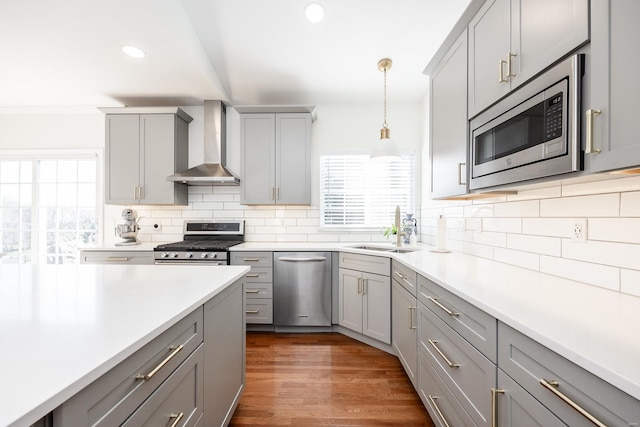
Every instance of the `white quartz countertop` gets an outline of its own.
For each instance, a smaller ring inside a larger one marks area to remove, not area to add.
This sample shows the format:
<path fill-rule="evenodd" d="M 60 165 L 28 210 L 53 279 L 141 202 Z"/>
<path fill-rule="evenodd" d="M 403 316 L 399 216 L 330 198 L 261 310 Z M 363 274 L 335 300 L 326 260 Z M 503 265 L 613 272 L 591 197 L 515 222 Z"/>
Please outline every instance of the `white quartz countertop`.
<path fill-rule="evenodd" d="M 0 340 L 4 347 L 0 354 L 0 426 L 28 426 L 49 412 L 153 339 L 166 329 L 243 276 L 250 268 L 240 266 L 168 265 L 0 265 Z"/>
<path fill-rule="evenodd" d="M 358 243 L 282 243 L 256 242 L 233 246 L 232 251 L 285 250 L 289 251 L 322 250 L 346 251 L 393 258 L 509 325 L 639 400 L 640 394 L 640 298 L 633 296 L 461 253 L 436 253 L 429 251 L 430 246 L 423 244 L 415 245 L 416 252 L 400 253 L 372 251 L 351 248 Z M 387 246 L 393 248 L 392 244 L 365 243 L 372 246 Z"/>

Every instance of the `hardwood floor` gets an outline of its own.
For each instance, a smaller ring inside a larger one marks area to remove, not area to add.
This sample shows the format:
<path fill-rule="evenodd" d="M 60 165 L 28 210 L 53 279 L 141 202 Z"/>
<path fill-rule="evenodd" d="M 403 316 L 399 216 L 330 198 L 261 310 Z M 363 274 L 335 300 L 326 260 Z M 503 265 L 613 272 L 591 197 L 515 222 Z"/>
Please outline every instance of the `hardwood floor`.
<path fill-rule="evenodd" d="M 301 334 L 247 333 L 246 366 L 246 387 L 230 426 L 320 426 L 434 426 L 429 416 L 396 357 L 337 333 Z"/>

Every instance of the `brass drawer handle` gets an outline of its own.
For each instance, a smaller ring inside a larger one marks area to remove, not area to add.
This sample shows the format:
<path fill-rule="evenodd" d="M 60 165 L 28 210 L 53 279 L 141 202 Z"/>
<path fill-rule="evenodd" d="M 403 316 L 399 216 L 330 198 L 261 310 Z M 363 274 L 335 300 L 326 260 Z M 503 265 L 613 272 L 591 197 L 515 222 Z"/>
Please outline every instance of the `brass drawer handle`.
<path fill-rule="evenodd" d="M 433 406 L 437 414 L 443 423 L 445 427 L 450 427 L 450 426 L 446 420 L 440 409 L 435 401 L 439 398 L 438 397 L 430 395 L 428 395 L 428 398 Z"/>
<path fill-rule="evenodd" d="M 463 182 L 462 179 L 462 167 L 467 165 L 464 162 L 460 163 L 460 162 L 456 165 L 458 165 L 457 170 L 458 168 L 458 185 L 466 185 L 466 182 Z"/>
<path fill-rule="evenodd" d="M 255 273 L 250 273 L 246 274 L 247 279 L 248 278 L 252 278 L 259 277 L 259 274 Z"/>
<path fill-rule="evenodd" d="M 175 418 L 175 420 L 171 425 L 170 427 L 176 427 L 181 420 L 184 416 L 184 413 L 182 412 L 178 414 L 172 413 L 169 415 L 170 420 Z"/>
<path fill-rule="evenodd" d="M 429 344 L 434 348 L 441 357 L 448 365 L 448 366 L 452 368 L 456 368 L 460 367 L 460 365 L 456 363 L 451 362 L 446 356 L 439 348 L 437 345 L 437 341 L 432 340 L 428 339 Z"/>
<path fill-rule="evenodd" d="M 248 314 L 258 314 L 259 312 L 259 310 L 246 310 L 245 313 Z"/>
<path fill-rule="evenodd" d="M 594 149 L 593 124 L 593 117 L 601 114 L 601 110 L 595 109 L 588 109 L 585 114 L 586 114 L 586 141 L 585 154 L 597 154 L 601 153 L 601 149 Z"/>
<path fill-rule="evenodd" d="M 108 257 L 104 259 L 104 261 L 109 262 L 125 262 L 129 260 L 129 258 L 127 257 Z"/>
<path fill-rule="evenodd" d="M 409 312 L 409 329 L 416 329 L 416 325 L 415 325 L 413 320 L 414 318 L 414 313 L 417 309 L 417 307 L 410 307 L 408 308 Z"/>
<path fill-rule="evenodd" d="M 559 382 L 554 380 L 548 381 L 544 379 L 539 379 L 540 384 L 555 395 L 595 425 L 599 427 L 608 427 L 596 418 L 576 403 L 574 402 L 567 396 L 558 390 L 557 389 L 559 386 Z"/>
<path fill-rule="evenodd" d="M 259 290 L 257 289 L 247 289 L 246 288 L 245 293 L 255 294 L 259 293 Z"/>
<path fill-rule="evenodd" d="M 492 422 L 491 426 L 494 427 L 498 427 L 497 418 L 498 407 L 497 406 L 497 394 L 504 394 L 505 390 L 501 389 L 491 388 L 492 406 Z"/>
<path fill-rule="evenodd" d="M 405 277 L 400 273 L 396 271 L 395 274 L 396 275 L 402 280 L 406 283 L 413 287 L 416 285 L 411 282 Z"/>
<path fill-rule="evenodd" d="M 259 258 L 244 258 L 243 261 L 248 262 L 259 262 Z"/>
<path fill-rule="evenodd" d="M 136 375 L 135 378 L 137 380 L 141 379 L 145 381 L 149 380 L 162 368 L 173 358 L 183 349 L 183 344 L 178 346 L 170 346 L 169 348 L 171 351 L 167 357 L 155 367 L 152 371 L 145 375 L 141 374 Z"/>
<path fill-rule="evenodd" d="M 454 312 L 447 308 L 434 298 L 430 296 L 428 296 L 428 299 L 431 301 L 444 311 L 450 316 L 455 317 L 459 316 L 460 313 Z"/>

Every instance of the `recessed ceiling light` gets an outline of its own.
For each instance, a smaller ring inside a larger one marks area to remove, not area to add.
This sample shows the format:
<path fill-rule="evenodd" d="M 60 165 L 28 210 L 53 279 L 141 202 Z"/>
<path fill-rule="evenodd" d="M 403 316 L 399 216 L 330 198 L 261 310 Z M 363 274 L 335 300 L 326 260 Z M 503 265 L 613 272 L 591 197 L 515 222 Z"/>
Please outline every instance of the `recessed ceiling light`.
<path fill-rule="evenodd" d="M 322 5 L 314 2 L 315 3 L 309 3 L 305 8 L 304 12 L 307 20 L 312 23 L 318 23 L 323 20 L 324 15 L 324 11 Z"/>
<path fill-rule="evenodd" d="M 122 45 L 121 50 L 127 55 L 136 58 L 144 58 L 146 54 L 145 53 L 144 51 L 136 47 L 129 45 Z"/>

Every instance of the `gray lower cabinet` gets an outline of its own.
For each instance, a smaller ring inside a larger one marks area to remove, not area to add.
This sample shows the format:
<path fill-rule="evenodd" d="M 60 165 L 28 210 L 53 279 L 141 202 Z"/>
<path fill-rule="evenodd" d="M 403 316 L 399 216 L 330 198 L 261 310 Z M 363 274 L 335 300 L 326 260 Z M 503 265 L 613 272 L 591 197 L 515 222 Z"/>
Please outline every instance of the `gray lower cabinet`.
<path fill-rule="evenodd" d="M 244 387 L 245 353 L 244 292 L 243 281 L 239 280 L 206 303 L 170 327 L 164 332 L 55 409 L 53 415 L 53 426 L 175 426 L 215 426 L 228 424 Z"/>
<path fill-rule="evenodd" d="M 269 251 L 263 252 L 232 252 L 230 261 L 231 265 L 246 265 L 251 267 L 251 271 L 245 275 L 245 283 L 246 305 L 245 309 L 246 317 L 246 323 L 256 325 L 273 324 L 273 252 Z"/>
<path fill-rule="evenodd" d="M 392 278 L 396 281 L 409 292 L 412 296 L 416 297 L 417 293 L 417 280 L 418 275 L 414 270 L 395 260 L 392 260 Z"/>
<path fill-rule="evenodd" d="M 311 113 L 253 113 L 251 114 L 241 114 L 241 161 L 242 167 L 241 204 L 300 204 L 307 205 L 311 203 Z"/>
<path fill-rule="evenodd" d="M 142 204 L 153 205 L 163 204 L 187 205 L 187 185 L 167 181 L 166 177 L 180 170 L 185 170 L 188 166 L 188 125 L 192 118 L 178 108 L 105 108 L 101 109 L 106 115 L 105 186 L 105 203 L 120 205 Z"/>
<path fill-rule="evenodd" d="M 637 121 L 637 96 L 640 92 L 640 80 L 628 76 L 629 70 L 637 70 L 640 65 L 640 56 L 629 53 L 629 45 L 640 38 L 640 27 L 637 20 L 640 15 L 640 2 L 632 0 L 591 0 L 591 56 L 589 65 L 591 72 L 590 83 L 591 101 L 586 107 L 586 115 L 593 115 L 593 132 L 592 145 L 593 149 L 585 151 L 585 168 L 591 172 L 599 172 L 640 166 L 640 142 L 636 136 L 635 125 Z"/>
<path fill-rule="evenodd" d="M 389 258 L 347 253 L 341 252 L 339 258 L 339 271 L 338 296 L 339 306 L 338 323 L 342 326 L 387 344 L 391 344 L 391 293 L 390 262 Z"/>
<path fill-rule="evenodd" d="M 80 264 L 119 264 L 152 265 L 154 264 L 154 254 L 152 250 L 80 250 Z"/>
<path fill-rule="evenodd" d="M 204 358 L 205 362 L 204 379 L 204 426 L 223 426 L 229 423 L 238 404 L 245 385 L 245 335 L 244 286 L 234 286 L 227 289 L 204 305 Z"/>
<path fill-rule="evenodd" d="M 532 396 L 564 423 L 571 426 L 591 426 L 595 425 L 614 426 L 631 426 L 640 425 L 640 402 L 542 345 L 510 327 L 499 322 L 499 339 L 498 357 L 500 369 L 510 377 Z"/>
<path fill-rule="evenodd" d="M 394 277 L 392 284 L 392 346 L 404 369 L 415 388 L 417 388 L 417 298 L 404 288 Z"/>

